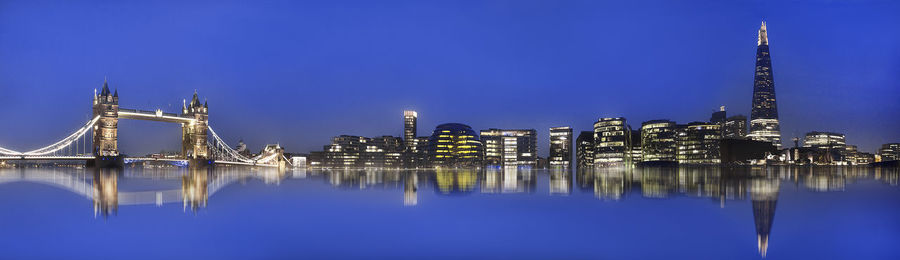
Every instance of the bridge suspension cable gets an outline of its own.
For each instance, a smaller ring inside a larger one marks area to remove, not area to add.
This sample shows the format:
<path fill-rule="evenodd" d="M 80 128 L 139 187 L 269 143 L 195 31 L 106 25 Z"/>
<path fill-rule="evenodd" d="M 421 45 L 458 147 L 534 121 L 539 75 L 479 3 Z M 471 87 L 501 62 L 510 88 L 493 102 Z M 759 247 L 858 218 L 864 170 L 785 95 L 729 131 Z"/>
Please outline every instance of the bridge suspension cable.
<path fill-rule="evenodd" d="M 213 138 L 212 140 L 208 140 L 208 147 L 214 150 L 213 157 L 221 157 L 216 159 L 222 159 L 254 164 L 257 162 L 256 158 L 248 158 L 242 155 L 227 145 L 209 125 L 208 128 L 209 132 Z"/>
<path fill-rule="evenodd" d="M 79 129 L 73 133 L 61 140 L 48 146 L 33 150 L 32 151 L 22 152 L 0 147 L 0 154 L 7 156 L 19 156 L 36 157 L 54 155 L 61 155 L 60 152 L 68 154 L 73 154 L 78 155 L 79 145 L 82 149 L 82 154 L 87 154 L 86 135 L 89 132 L 93 130 L 93 126 L 99 121 L 100 116 L 96 116 Z M 82 139 L 81 143 L 78 139 Z"/>

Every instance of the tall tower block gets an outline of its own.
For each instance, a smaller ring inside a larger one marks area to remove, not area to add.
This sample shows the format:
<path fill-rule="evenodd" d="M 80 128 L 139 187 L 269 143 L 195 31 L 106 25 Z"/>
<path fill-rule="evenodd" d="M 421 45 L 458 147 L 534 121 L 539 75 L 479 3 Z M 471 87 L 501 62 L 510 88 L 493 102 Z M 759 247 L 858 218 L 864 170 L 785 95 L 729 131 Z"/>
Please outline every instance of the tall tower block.
<path fill-rule="evenodd" d="M 758 45 L 756 59 L 752 105 L 749 137 L 754 140 L 771 142 L 779 148 L 781 148 L 781 142 L 780 129 L 774 85 L 773 74 L 767 32 L 766 23 L 762 22 L 761 26 L 758 33 Z"/>

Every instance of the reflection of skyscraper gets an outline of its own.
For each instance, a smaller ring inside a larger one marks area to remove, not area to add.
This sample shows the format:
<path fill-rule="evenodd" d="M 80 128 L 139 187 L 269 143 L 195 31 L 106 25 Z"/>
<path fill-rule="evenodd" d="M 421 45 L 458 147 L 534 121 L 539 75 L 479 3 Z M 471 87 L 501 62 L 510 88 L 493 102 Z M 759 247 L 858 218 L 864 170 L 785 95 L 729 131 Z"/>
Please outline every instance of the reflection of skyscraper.
<path fill-rule="evenodd" d="M 409 173 L 405 176 L 404 183 L 404 206 L 413 206 L 417 205 L 418 176 L 416 173 L 412 172 L 413 173 Z"/>
<path fill-rule="evenodd" d="M 767 251 L 769 238 L 774 218 L 780 185 L 779 179 L 766 179 L 760 178 L 758 179 L 753 179 L 750 184 L 750 193 L 758 242 L 758 248 L 761 255 L 765 258 Z"/>
<path fill-rule="evenodd" d="M 754 80 L 754 85 L 749 136 L 754 140 L 766 141 L 774 143 L 777 147 L 781 148 L 780 130 L 774 85 L 772 68 L 765 21 L 759 30 L 759 35 L 756 64 L 756 70 Z"/>

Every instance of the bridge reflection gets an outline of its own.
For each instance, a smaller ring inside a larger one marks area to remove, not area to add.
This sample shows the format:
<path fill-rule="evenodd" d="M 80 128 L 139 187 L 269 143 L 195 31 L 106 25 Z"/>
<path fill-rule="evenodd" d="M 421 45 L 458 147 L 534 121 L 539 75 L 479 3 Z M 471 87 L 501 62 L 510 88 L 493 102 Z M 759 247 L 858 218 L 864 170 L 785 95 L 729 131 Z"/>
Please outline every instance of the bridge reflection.
<path fill-rule="evenodd" d="M 67 190 L 92 201 L 95 216 L 103 216 L 116 215 L 120 206 L 147 205 L 161 206 L 170 203 L 182 203 L 185 210 L 196 211 L 207 206 L 208 198 L 225 187 L 249 179 L 259 179 L 268 184 L 279 184 L 285 173 L 273 168 L 229 167 L 189 167 L 185 169 L 178 168 L 156 169 L 142 169 L 126 174 L 122 169 L 110 168 L 70 169 L 46 168 L 36 168 L 0 169 L 0 183 L 26 182 L 42 184 Z M 119 185 L 121 178 L 147 178 L 162 182 L 180 179 L 181 188 L 130 191 L 121 189 Z"/>

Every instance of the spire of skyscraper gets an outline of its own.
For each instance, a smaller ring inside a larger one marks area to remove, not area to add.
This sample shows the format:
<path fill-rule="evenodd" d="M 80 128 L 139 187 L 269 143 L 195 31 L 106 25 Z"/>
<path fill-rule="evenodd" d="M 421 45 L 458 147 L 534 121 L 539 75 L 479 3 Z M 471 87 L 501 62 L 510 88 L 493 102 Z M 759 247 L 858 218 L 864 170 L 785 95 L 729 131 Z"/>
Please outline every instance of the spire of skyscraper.
<path fill-rule="evenodd" d="M 759 37 L 758 41 L 758 45 L 768 45 L 768 40 L 765 21 L 762 21 L 762 23 L 758 33 Z"/>

